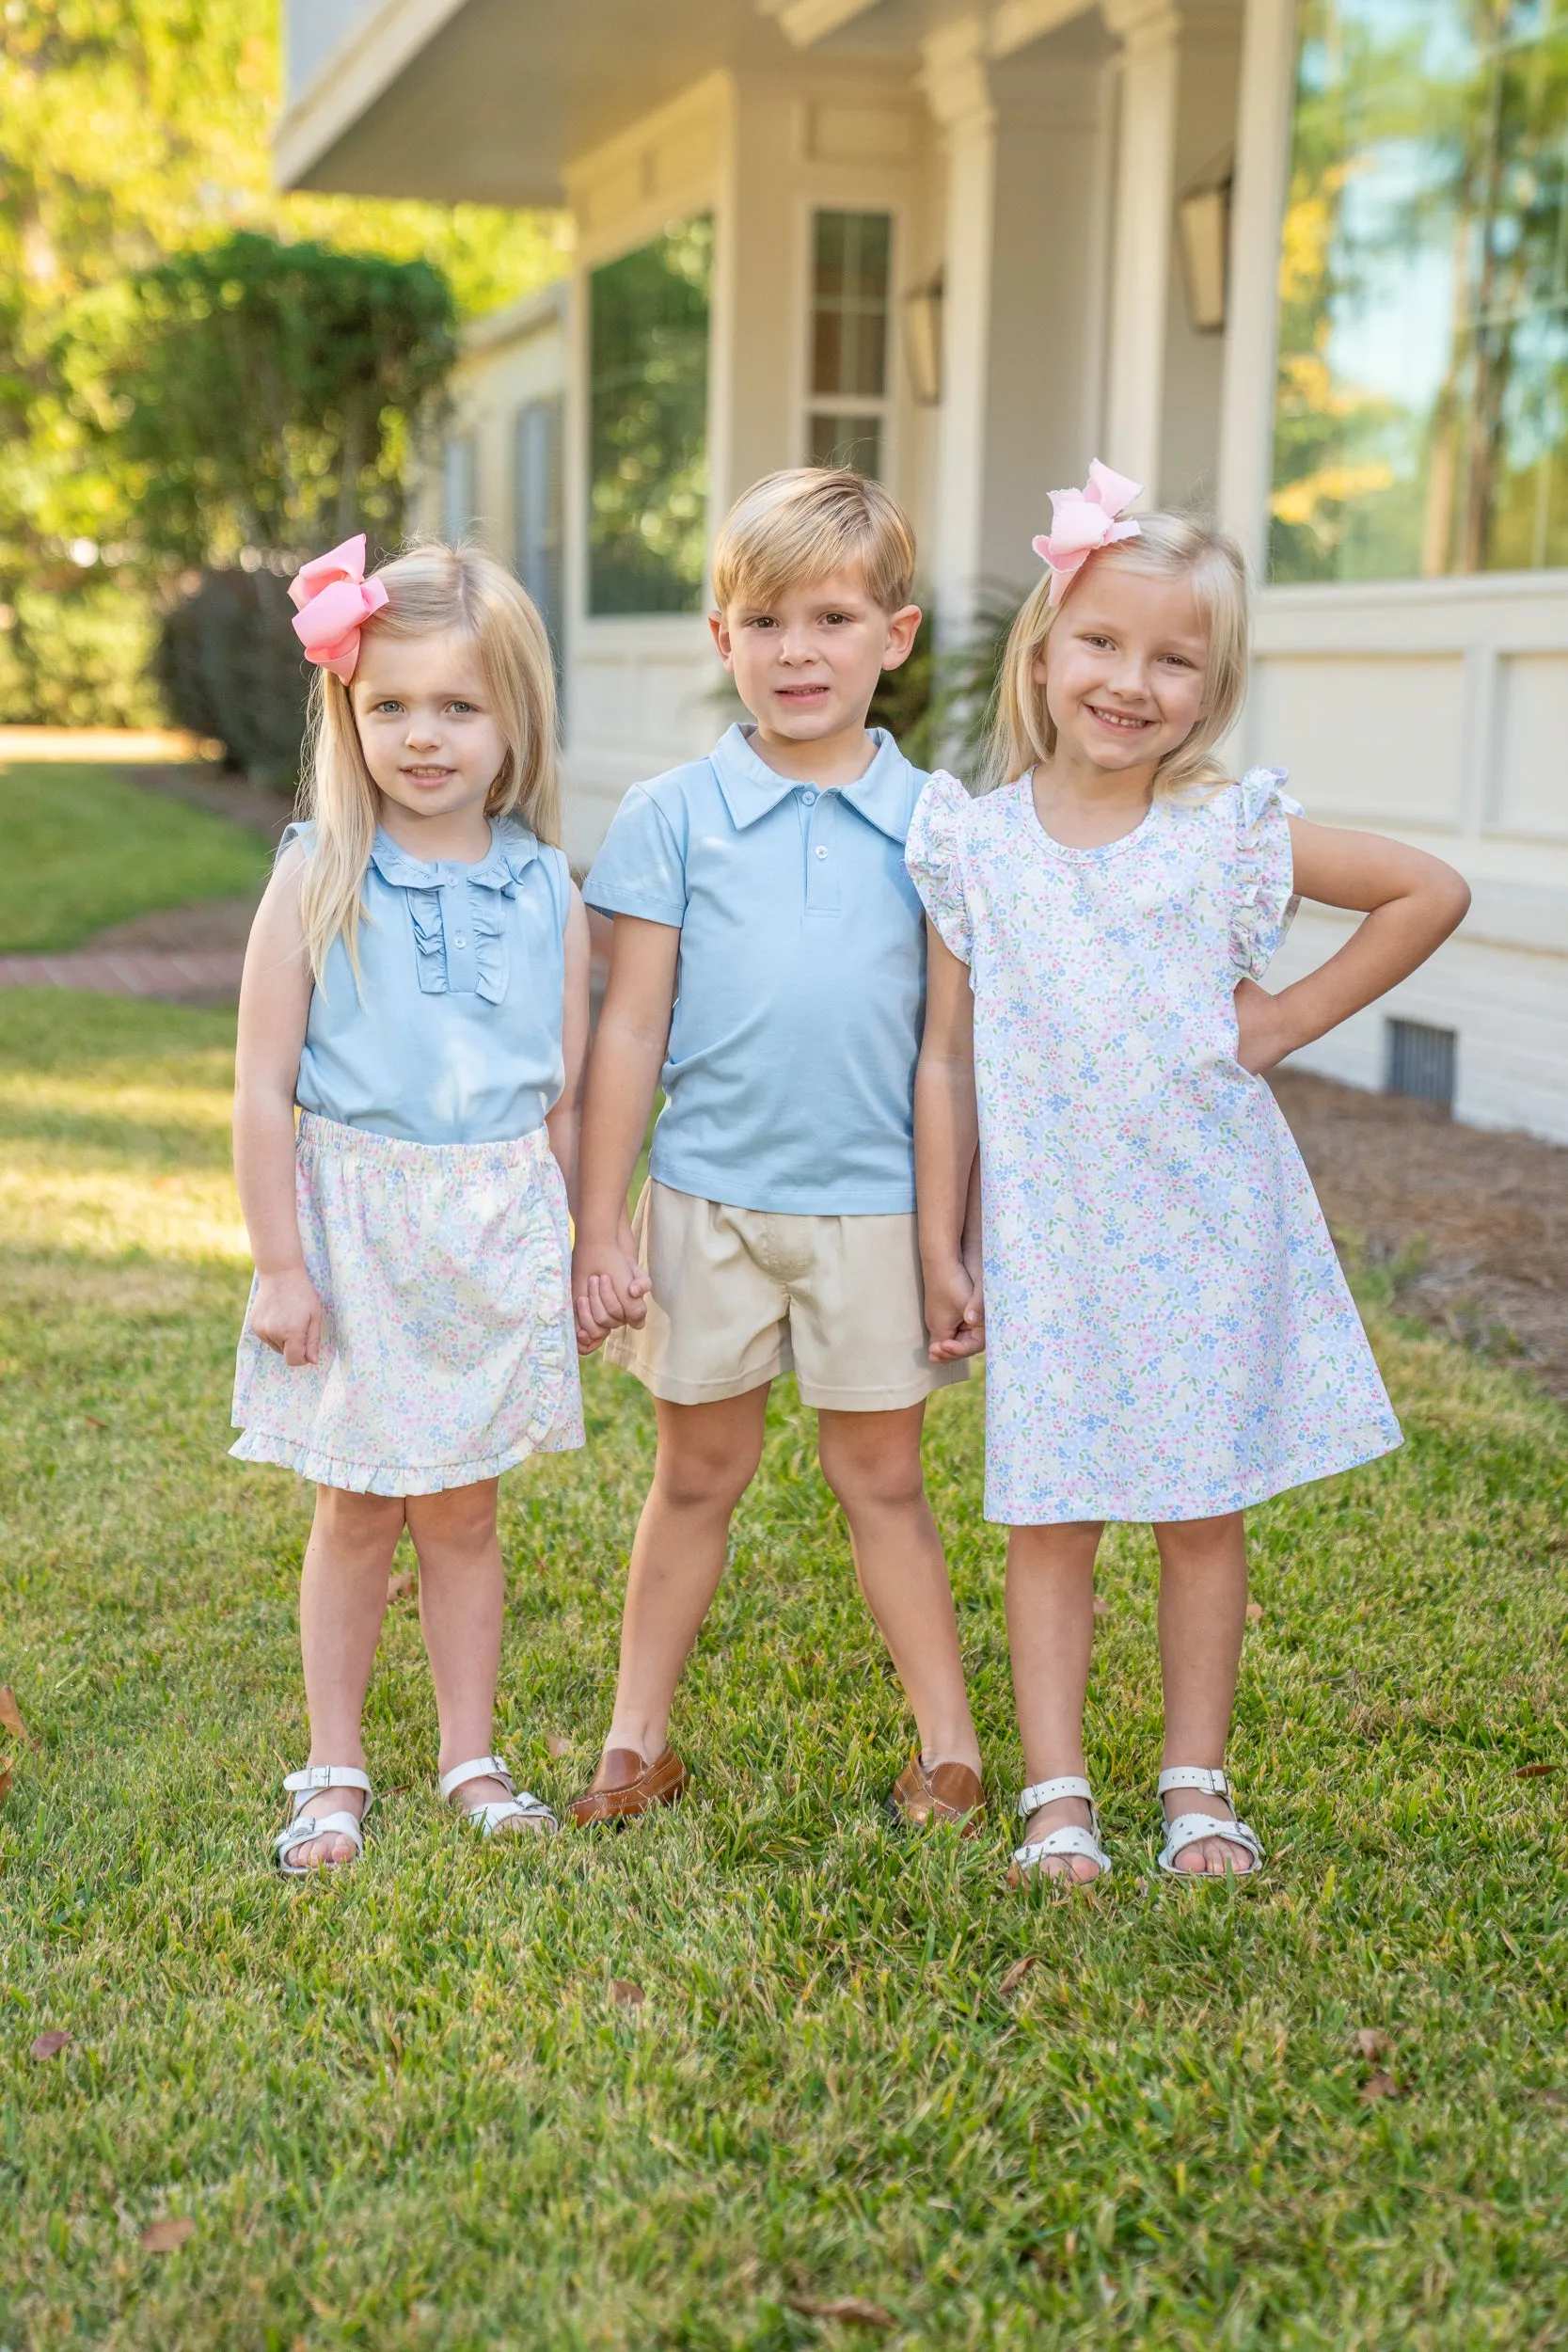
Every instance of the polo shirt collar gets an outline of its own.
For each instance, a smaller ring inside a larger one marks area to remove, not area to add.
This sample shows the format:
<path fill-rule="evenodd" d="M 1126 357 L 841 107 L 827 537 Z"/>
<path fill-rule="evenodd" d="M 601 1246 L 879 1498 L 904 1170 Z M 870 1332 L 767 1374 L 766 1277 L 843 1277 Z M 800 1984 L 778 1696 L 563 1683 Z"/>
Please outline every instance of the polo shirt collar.
<path fill-rule="evenodd" d="M 395 886 L 418 890 L 439 888 L 462 880 L 471 886 L 506 892 L 539 853 L 539 843 L 530 831 L 511 821 L 492 821 L 491 846 L 484 859 L 472 866 L 455 866 L 449 862 L 420 862 L 400 847 L 384 829 L 377 828 L 370 858 L 383 880 Z"/>
<path fill-rule="evenodd" d="M 735 723 L 709 755 L 726 806 L 736 830 L 743 830 L 770 812 L 785 796 L 800 787 L 797 781 L 780 775 L 757 755 L 741 723 Z M 853 784 L 837 787 L 837 794 L 878 830 L 901 845 L 907 834 L 909 816 L 907 782 L 909 764 L 890 734 L 879 728 L 872 731 L 878 747 L 871 764 Z"/>

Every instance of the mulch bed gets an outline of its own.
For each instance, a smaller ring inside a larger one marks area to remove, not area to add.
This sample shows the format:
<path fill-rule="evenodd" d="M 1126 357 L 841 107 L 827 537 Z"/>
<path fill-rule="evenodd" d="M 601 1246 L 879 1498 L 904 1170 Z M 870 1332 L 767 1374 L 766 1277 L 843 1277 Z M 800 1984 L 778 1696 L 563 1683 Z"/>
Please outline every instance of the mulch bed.
<path fill-rule="evenodd" d="M 1568 1400 L 1568 1149 L 1519 1134 L 1456 1125 L 1436 1107 L 1396 1096 L 1370 1093 L 1307 1073 L 1280 1072 L 1272 1082 L 1344 1254 L 1390 1270 L 1397 1308 L 1482 1354 L 1517 1361 L 1555 1394 Z"/>

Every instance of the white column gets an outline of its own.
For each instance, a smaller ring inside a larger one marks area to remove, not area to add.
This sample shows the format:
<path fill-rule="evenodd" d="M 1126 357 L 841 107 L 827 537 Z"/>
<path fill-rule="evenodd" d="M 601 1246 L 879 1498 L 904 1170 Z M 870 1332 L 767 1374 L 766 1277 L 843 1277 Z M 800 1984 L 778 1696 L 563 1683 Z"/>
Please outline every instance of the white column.
<path fill-rule="evenodd" d="M 1243 546 L 1256 579 L 1262 580 L 1266 565 L 1275 383 L 1280 251 L 1292 133 L 1296 0 L 1247 0 L 1243 33 L 1233 192 L 1227 332 L 1222 403 L 1218 484 L 1219 518 Z"/>
<path fill-rule="evenodd" d="M 938 423 L 932 563 L 939 636 L 949 643 L 962 636 L 974 604 L 980 573 L 990 343 L 997 121 L 987 72 L 984 24 L 977 16 L 943 25 L 923 42 L 920 83 L 940 130 L 945 167 L 944 275 L 942 406 Z"/>
<path fill-rule="evenodd" d="M 1117 149 L 1117 206 L 1112 272 L 1110 342 L 1104 443 L 1099 453 L 1112 468 L 1141 482 L 1150 502 L 1159 497 L 1167 318 L 1171 294 L 1178 112 L 1180 92 L 1181 9 L 1170 0 L 1101 0 L 1105 23 L 1123 40 Z"/>

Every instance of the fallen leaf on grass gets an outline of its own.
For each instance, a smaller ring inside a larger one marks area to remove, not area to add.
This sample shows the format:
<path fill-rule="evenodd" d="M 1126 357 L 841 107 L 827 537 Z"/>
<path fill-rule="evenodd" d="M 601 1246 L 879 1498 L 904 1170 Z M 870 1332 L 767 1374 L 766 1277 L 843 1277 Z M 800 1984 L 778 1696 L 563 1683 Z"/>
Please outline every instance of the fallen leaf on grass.
<path fill-rule="evenodd" d="M 1112 1613 L 1111 1604 L 1097 1595 L 1092 1601 L 1092 1613 L 1094 1616 L 1101 1617 L 1107 1616 Z"/>
<path fill-rule="evenodd" d="M 412 1571 L 403 1570 L 389 1577 L 388 1590 L 389 1601 L 403 1598 L 415 1590 L 416 1578 Z"/>
<path fill-rule="evenodd" d="M 0 1686 L 0 1724 L 15 1737 L 24 1740 L 29 1740 L 31 1736 L 26 1727 L 11 1686 Z"/>
<path fill-rule="evenodd" d="M 1038 1954 L 1026 1954 L 1009 1965 L 1001 1978 L 998 1988 L 999 1994 L 1006 1996 L 1018 1988 L 1031 1970 L 1037 1964 Z"/>
<path fill-rule="evenodd" d="M 1554 1762 L 1542 1762 L 1516 1768 L 1513 1776 L 1522 1779 L 1532 1779 L 1551 1775 L 1559 1770 L 1559 1765 Z"/>
<path fill-rule="evenodd" d="M 9 1794 L 12 1785 L 14 1758 L 7 1758 L 0 1766 L 0 1802 Z"/>
<path fill-rule="evenodd" d="M 194 2218 L 187 2217 L 164 2217 L 150 2222 L 139 2233 L 139 2243 L 144 2251 L 158 2253 L 175 2250 L 183 2246 L 194 2233 L 196 2226 Z"/>
<path fill-rule="evenodd" d="M 809 2318 L 832 2321 L 879 2329 L 890 2329 L 896 2324 L 893 2316 L 882 2305 L 856 2296 L 823 2299 L 791 2296 L 784 2298 L 788 2308 L 799 2314 Z"/>
<path fill-rule="evenodd" d="M 1362 2028 L 1355 2031 L 1355 2043 L 1360 2056 L 1370 2063 L 1380 2060 L 1387 2056 L 1391 2047 L 1390 2036 L 1381 2028 Z"/>
<path fill-rule="evenodd" d="M 1251 1601 L 1246 1605 L 1245 1615 L 1247 1623 L 1256 1624 L 1261 1622 L 1264 1616 L 1264 1611 L 1261 1605 L 1255 1601 Z"/>
<path fill-rule="evenodd" d="M 65 2029 L 50 2029 L 38 2036 L 31 2045 L 30 2055 L 35 2061 L 42 2061 L 55 2057 L 74 2040 L 73 2033 Z"/>
<path fill-rule="evenodd" d="M 1530 2102 L 1551 2107 L 1568 2109 L 1568 2090 L 1549 2087 L 1527 2090 L 1523 2095 Z"/>
<path fill-rule="evenodd" d="M 1363 2086 L 1359 2094 L 1362 2101 L 1369 2104 L 1402 2095 L 1402 2086 L 1388 2073 L 1380 2071 L 1371 2075 Z"/>
<path fill-rule="evenodd" d="M 570 1755 L 574 1743 L 567 1736 L 558 1733 L 546 1734 L 546 1744 L 547 1754 L 555 1759 Z"/>
<path fill-rule="evenodd" d="M 106 1422 L 91 1414 L 84 1414 L 83 1419 L 91 1426 L 101 1431 L 106 1431 L 109 1425 Z"/>
<path fill-rule="evenodd" d="M 631 2006 L 641 2005 L 645 1999 L 643 1989 L 634 1981 L 612 1977 L 609 1984 L 609 1993 L 610 2000 L 617 2005 Z"/>

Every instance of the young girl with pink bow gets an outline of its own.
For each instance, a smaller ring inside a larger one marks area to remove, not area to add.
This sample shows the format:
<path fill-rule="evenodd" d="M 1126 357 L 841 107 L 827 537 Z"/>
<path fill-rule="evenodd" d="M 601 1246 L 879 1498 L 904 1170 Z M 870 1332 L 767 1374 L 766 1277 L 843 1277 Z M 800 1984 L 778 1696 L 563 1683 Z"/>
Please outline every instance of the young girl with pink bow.
<path fill-rule="evenodd" d="M 977 1138 L 982 1176 L 987 1401 L 987 1516 L 1008 1526 L 1007 1617 L 1026 1772 L 1012 1883 L 1041 1875 L 1085 1881 L 1109 1873 L 1082 1748 L 1097 1547 L 1106 1519 L 1152 1521 L 1162 1565 L 1159 1623 L 1165 1711 L 1163 1869 L 1246 1876 L 1263 1860 L 1258 1836 L 1233 1814 L 1224 1765 L 1248 1596 L 1243 1510 L 1299 1483 L 1350 1469 L 1399 1445 L 1400 1433 L 1295 1146 L 1260 1073 L 1379 996 L 1423 961 L 1462 918 L 1469 894 L 1451 868 L 1395 841 L 1308 823 L 1272 769 L 1232 779 L 1218 753 L 1243 702 L 1247 663 L 1247 588 L 1240 552 L 1221 534 L 1171 514 L 1125 518 L 1139 486 L 1096 463 L 1086 490 L 1055 494 L 1052 534 L 1034 543 L 1048 571 L 1012 627 L 1001 677 L 992 788 L 972 800 L 952 776 L 934 776 L 913 816 L 906 858 L 931 921 L 927 1021 L 915 1098 L 921 1244 L 934 1359 L 981 1345 L 980 1304 L 959 1244 Z M 1368 918 L 1325 965 L 1275 995 L 1259 985 L 1302 895 Z"/>
<path fill-rule="evenodd" d="M 239 1353 L 233 1412 L 240 1459 L 283 1464 L 317 1485 L 302 1578 L 301 1637 L 311 1737 L 309 1763 L 284 1780 L 293 1801 L 275 1855 L 290 1876 L 357 1858 L 372 1794 L 361 1741 L 361 1713 L 388 1597 L 388 1565 L 404 1526 L 420 1559 L 420 1610 L 440 1718 L 439 1790 L 483 1833 L 555 1830 L 556 1819 L 490 1752 L 504 1597 L 496 1492 L 500 1472 L 532 1454 L 583 1443 L 568 1270 L 581 1076 L 588 1032 L 587 918 L 559 847 L 553 672 L 538 612 L 508 571 L 473 550 L 422 546 L 365 579 L 362 535 L 305 567 L 294 583 L 295 629 L 316 669 L 306 794 L 309 819 L 289 829 L 251 934 L 241 993 L 235 1107 L 235 1166 L 257 1270 Z"/>

